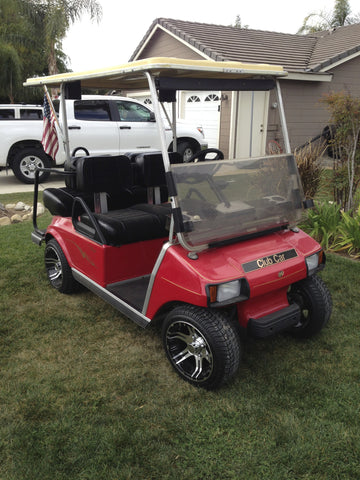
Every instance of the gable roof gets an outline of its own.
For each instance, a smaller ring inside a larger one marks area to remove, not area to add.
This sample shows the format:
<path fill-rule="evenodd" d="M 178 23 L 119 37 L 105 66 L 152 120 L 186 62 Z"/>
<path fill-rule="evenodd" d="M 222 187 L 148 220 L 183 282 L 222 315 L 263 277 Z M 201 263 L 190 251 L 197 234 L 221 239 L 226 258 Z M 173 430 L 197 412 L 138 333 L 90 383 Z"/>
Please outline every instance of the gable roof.
<path fill-rule="evenodd" d="M 158 27 L 166 31 L 197 50 L 206 58 L 218 61 L 240 61 L 248 63 L 261 63 L 282 65 L 288 72 L 315 72 L 326 71 L 334 64 L 351 56 L 360 54 L 360 23 L 337 28 L 331 31 L 318 32 L 314 34 L 304 35 L 291 34 L 239 28 L 230 26 L 216 25 L 162 18 L 158 18 L 152 24 L 130 59 L 135 60 Z"/>

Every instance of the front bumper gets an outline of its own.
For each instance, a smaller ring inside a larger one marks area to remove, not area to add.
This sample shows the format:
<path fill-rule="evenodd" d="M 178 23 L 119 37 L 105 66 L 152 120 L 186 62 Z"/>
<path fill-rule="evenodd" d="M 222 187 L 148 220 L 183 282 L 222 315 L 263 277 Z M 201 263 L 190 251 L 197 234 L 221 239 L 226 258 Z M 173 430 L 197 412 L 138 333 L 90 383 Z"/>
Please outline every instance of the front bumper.
<path fill-rule="evenodd" d="M 295 325 L 300 321 L 301 311 L 297 304 L 292 304 L 278 311 L 259 318 L 258 319 L 250 318 L 247 326 L 249 333 L 253 336 L 262 338 L 270 336 L 290 328 Z"/>

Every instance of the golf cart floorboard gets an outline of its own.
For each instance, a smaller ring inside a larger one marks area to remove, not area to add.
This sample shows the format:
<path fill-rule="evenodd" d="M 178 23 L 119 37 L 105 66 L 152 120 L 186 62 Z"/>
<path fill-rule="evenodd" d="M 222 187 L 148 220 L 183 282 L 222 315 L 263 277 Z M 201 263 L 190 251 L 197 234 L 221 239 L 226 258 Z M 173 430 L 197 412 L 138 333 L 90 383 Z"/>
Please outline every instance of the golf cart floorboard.
<path fill-rule="evenodd" d="M 123 282 L 112 284 L 107 286 L 107 290 L 126 303 L 140 311 L 141 311 L 144 304 L 146 294 L 150 279 L 150 275 L 146 275 L 148 276 L 141 277 Z"/>

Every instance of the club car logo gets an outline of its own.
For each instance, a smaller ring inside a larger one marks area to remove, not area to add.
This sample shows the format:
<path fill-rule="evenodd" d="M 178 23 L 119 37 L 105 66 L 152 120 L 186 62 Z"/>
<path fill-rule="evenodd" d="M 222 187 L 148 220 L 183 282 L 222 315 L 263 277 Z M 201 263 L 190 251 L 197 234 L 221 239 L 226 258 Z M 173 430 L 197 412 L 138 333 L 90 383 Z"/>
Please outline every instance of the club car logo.
<path fill-rule="evenodd" d="M 295 248 L 287 251 L 278 253 L 268 256 L 257 259 L 246 263 L 242 265 L 245 273 L 247 273 L 281 263 L 287 260 L 297 257 L 297 252 L 296 254 Z"/>

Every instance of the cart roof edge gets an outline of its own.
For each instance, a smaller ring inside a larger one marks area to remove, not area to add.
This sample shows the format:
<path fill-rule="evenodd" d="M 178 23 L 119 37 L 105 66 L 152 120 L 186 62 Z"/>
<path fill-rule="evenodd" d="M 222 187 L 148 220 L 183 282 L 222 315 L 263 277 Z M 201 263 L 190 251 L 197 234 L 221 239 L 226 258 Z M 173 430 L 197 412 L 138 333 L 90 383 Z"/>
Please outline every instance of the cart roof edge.
<path fill-rule="evenodd" d="M 238 62 L 218 62 L 210 60 L 194 60 L 166 57 L 154 57 L 110 67 L 79 72 L 70 72 L 49 76 L 36 77 L 27 79 L 23 86 L 37 86 L 48 85 L 54 87 L 67 83 L 80 80 L 83 87 L 123 88 L 145 88 L 148 84 L 143 72 L 149 72 L 157 76 L 184 77 L 225 78 L 244 78 L 257 76 L 262 77 L 278 77 L 287 75 L 282 66 L 265 64 L 254 64 Z"/>

